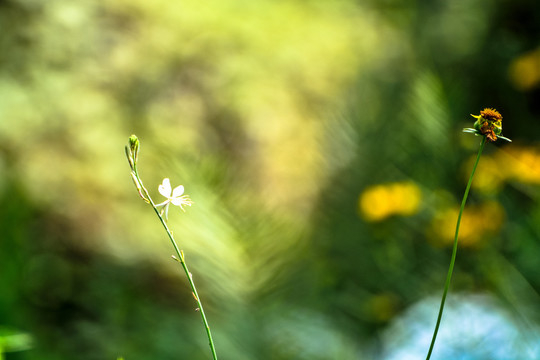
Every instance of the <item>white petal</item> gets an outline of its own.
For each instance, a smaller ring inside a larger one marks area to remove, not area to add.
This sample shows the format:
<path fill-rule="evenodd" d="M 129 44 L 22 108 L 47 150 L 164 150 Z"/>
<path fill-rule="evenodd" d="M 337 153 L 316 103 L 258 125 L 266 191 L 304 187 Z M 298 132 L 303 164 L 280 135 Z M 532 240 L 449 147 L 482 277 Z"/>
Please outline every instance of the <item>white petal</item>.
<path fill-rule="evenodd" d="M 168 198 L 171 196 L 171 187 L 169 178 L 165 178 L 162 183 L 163 184 L 159 185 L 158 190 L 160 194 Z"/>
<path fill-rule="evenodd" d="M 184 192 L 184 186 L 180 185 L 179 184 L 172 192 L 172 197 L 175 198 L 180 197 Z"/>

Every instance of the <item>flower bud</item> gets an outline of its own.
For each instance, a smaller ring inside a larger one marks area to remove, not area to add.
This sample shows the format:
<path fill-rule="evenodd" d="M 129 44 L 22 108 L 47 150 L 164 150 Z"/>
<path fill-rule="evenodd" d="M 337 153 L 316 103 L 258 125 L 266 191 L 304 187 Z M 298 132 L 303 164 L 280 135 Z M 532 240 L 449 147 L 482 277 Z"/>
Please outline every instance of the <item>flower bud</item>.
<path fill-rule="evenodd" d="M 140 144 L 138 139 L 135 135 L 131 135 L 128 141 L 128 145 L 125 146 L 125 150 L 128 161 L 132 170 L 135 170 Z"/>
<path fill-rule="evenodd" d="M 139 140 L 136 135 L 131 135 L 129 138 L 129 142 L 130 148 L 132 155 L 134 163 L 135 164 L 136 164 L 138 157 L 138 155 L 140 144 Z"/>

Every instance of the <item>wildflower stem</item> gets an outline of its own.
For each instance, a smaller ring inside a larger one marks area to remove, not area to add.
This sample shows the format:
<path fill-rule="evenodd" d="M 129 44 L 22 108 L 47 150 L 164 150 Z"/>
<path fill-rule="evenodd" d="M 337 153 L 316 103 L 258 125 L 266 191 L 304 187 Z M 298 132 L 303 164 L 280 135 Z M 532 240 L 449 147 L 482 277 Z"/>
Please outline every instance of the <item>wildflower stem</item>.
<path fill-rule="evenodd" d="M 482 153 L 486 140 L 486 136 L 483 136 L 479 149 L 478 154 L 471 173 L 462 201 L 457 221 L 451 260 L 447 275 L 438 315 L 432 339 L 426 360 L 430 359 L 433 350 L 441 320 L 447 295 L 453 272 L 457 251 L 459 229 L 460 227 L 461 219 L 474 175 Z"/>
<path fill-rule="evenodd" d="M 152 206 L 156 214 L 160 220 L 176 252 L 178 260 L 181 264 L 184 271 L 188 279 L 192 292 L 197 304 L 207 335 L 209 341 L 209 345 L 213 356 L 213 360 L 217 360 L 217 356 L 213 340 L 208 322 L 194 282 L 191 274 L 184 259 L 184 254 L 179 248 L 173 236 L 171 231 L 167 225 L 165 220 L 153 201 L 139 176 L 136 164 L 132 165 L 132 175 L 136 183 L 137 188 L 142 198 Z"/>

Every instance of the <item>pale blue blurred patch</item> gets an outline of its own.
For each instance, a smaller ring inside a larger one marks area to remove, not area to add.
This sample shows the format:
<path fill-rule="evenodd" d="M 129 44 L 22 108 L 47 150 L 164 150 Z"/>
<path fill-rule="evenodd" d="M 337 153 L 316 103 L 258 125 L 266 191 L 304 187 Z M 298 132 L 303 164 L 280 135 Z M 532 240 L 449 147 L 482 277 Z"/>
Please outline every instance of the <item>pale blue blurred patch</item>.
<path fill-rule="evenodd" d="M 465 294 L 457 295 L 451 294 L 446 305 L 438 335 L 432 355 L 432 359 L 495 360 L 519 359 L 523 360 L 540 358 L 540 329 L 536 326 L 524 326 L 523 320 L 518 318 L 516 314 L 511 313 L 491 295 Z M 422 300 L 413 306 L 401 316 L 395 319 L 383 335 L 384 352 L 381 359 L 394 360 L 423 359 L 427 355 L 441 299 L 435 296 Z"/>

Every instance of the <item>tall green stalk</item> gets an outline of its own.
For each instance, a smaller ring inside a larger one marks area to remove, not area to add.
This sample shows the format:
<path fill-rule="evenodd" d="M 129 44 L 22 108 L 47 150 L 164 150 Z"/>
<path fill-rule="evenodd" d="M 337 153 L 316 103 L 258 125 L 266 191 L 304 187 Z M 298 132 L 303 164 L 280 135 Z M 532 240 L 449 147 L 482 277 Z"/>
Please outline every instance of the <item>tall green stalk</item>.
<path fill-rule="evenodd" d="M 433 335 L 429 350 L 427 355 L 426 360 L 430 359 L 434 346 L 438 332 L 443 312 L 446 299 L 452 276 L 457 252 L 459 228 L 460 228 L 461 219 L 475 172 L 481 156 L 486 140 L 486 136 L 483 136 L 475 163 L 472 170 L 462 201 L 460 210 L 457 221 L 451 260 L 447 275 L 436 324 Z"/>
<path fill-rule="evenodd" d="M 462 201 L 457 221 L 454 240 L 452 255 L 447 275 L 436 324 L 426 360 L 430 359 L 436 339 L 441 321 L 445 303 L 451 280 L 457 252 L 458 237 L 461 219 L 472 182 L 481 155 L 486 141 L 494 142 L 500 139 L 505 141 L 512 142 L 509 138 L 502 136 L 502 115 L 496 110 L 492 108 L 484 108 L 479 115 L 472 115 L 476 120 L 473 128 L 464 128 L 463 132 L 475 134 L 477 136 L 482 136 L 482 140 L 479 149 L 478 154 L 471 173 Z"/>
<path fill-rule="evenodd" d="M 174 248 L 177 256 L 173 258 L 180 263 L 187 277 L 194 297 L 198 307 L 197 309 L 200 313 L 206 332 L 209 341 L 209 345 L 212 353 L 213 360 L 217 360 L 217 356 L 209 325 L 192 276 L 185 261 L 183 251 L 179 249 L 171 231 L 162 215 L 163 211 L 158 210 L 157 206 L 153 201 L 142 181 L 137 170 L 137 162 L 139 147 L 139 141 L 135 135 L 132 135 L 129 140 L 129 144 L 126 148 L 126 153 L 131 169 L 131 175 L 140 195 L 147 203 L 151 205 L 164 228 Z"/>

